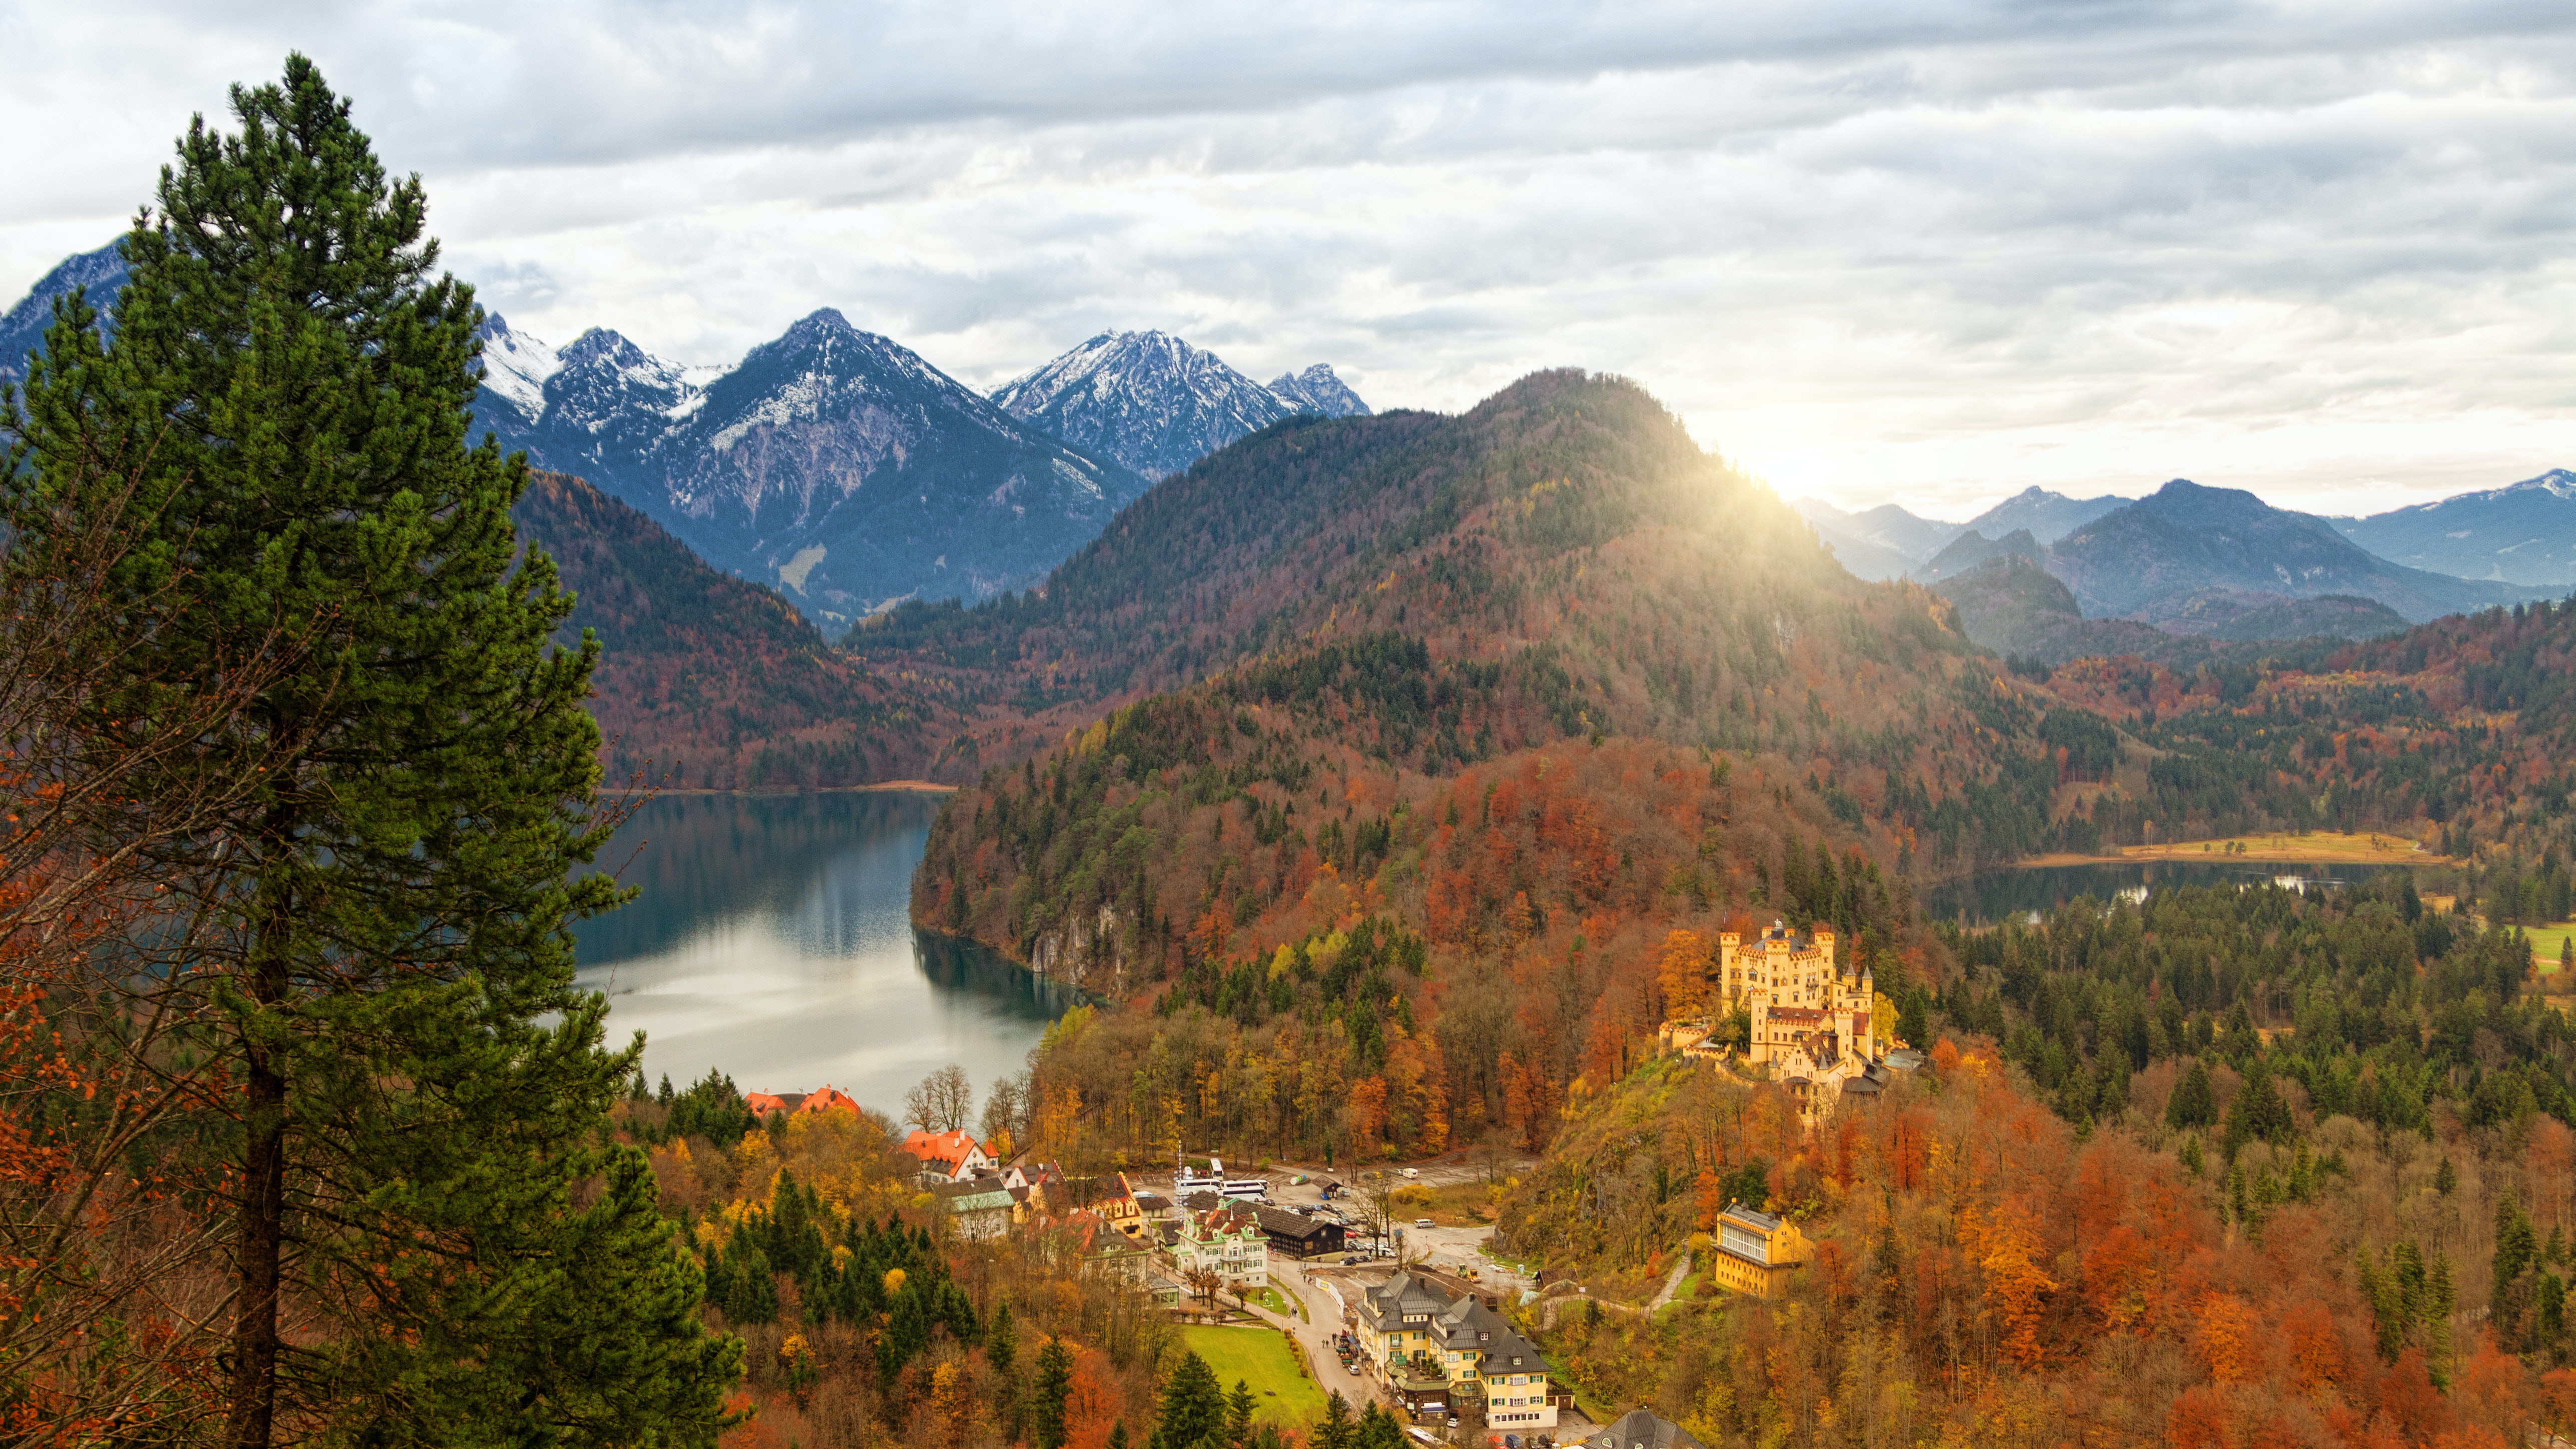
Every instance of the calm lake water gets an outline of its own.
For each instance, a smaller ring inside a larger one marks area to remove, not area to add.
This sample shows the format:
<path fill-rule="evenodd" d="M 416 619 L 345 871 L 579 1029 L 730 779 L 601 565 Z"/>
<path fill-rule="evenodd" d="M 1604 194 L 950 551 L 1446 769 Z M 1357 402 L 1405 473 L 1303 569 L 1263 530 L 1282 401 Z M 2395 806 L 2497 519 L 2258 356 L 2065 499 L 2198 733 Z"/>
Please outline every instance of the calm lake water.
<path fill-rule="evenodd" d="M 965 1068 L 981 1094 L 997 1076 L 1019 1069 L 1046 1025 L 1079 999 L 979 946 L 915 932 L 908 920 L 908 887 L 942 797 L 911 792 L 783 796 L 672 796 L 648 802 L 602 853 L 597 864 L 642 891 L 635 903 L 578 928 L 580 984 L 608 995 L 612 1044 L 639 1028 L 647 1033 L 645 1071 L 685 1086 L 714 1066 L 746 1090 L 803 1092 L 834 1084 L 863 1104 L 898 1114 L 906 1090 L 932 1069 L 953 1062 Z"/>
<path fill-rule="evenodd" d="M 2082 895 L 2106 901 L 2122 891 L 2172 889 L 2185 886 L 2260 884 L 2277 878 L 2304 881 L 2308 887 L 2363 881 L 2392 866 L 2365 865 L 2301 865 L 2183 861 L 2144 861 L 2001 869 L 1926 888 L 1918 899 L 1926 918 L 1952 921 L 1963 914 L 1970 924 L 1984 924 L 2034 911 L 2045 913 Z"/>

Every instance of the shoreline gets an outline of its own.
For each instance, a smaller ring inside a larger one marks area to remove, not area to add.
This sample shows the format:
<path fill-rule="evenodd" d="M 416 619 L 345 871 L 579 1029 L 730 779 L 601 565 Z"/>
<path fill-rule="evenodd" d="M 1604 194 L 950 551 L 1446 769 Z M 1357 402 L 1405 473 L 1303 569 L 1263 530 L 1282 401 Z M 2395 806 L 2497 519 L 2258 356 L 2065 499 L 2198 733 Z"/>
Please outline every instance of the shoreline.
<path fill-rule="evenodd" d="M 2030 869 L 2133 863 L 2179 862 L 2298 865 L 2413 866 L 2451 866 L 2459 863 L 2449 857 L 2430 854 L 2408 839 L 2403 850 L 2394 846 L 2309 844 L 2310 836 L 2232 837 L 2228 838 L 2121 847 L 2116 852 L 2097 856 L 2055 851 L 2014 861 L 2011 868 Z M 2241 852 L 2225 852 L 2208 848 L 2237 842 L 2249 847 Z M 2328 841 L 2359 841 L 2366 837 L 2331 835 Z M 2404 837 L 2381 837 L 2396 842 Z"/>
<path fill-rule="evenodd" d="M 813 794 L 853 793 L 922 793 L 947 794 L 959 792 L 963 786 L 921 780 L 899 780 L 848 786 L 733 788 L 686 787 L 623 788 L 603 788 L 600 794 L 615 796 L 726 796 L 777 797 Z"/>

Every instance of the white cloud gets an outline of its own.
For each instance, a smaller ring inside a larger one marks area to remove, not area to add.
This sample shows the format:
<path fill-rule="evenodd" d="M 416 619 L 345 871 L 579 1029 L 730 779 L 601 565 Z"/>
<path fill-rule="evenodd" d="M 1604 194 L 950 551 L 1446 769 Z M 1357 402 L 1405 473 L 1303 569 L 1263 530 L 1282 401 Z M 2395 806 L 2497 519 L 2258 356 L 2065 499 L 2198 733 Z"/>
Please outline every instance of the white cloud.
<path fill-rule="evenodd" d="M 529 4 L 44 7 L 0 9 L 14 85 L 0 100 L 15 159 L 0 237 L 0 294 L 113 231 L 142 197 L 184 118 L 303 47 L 351 97 L 391 166 L 424 174 L 451 264 L 519 325 L 558 340 L 600 323 L 686 362 L 725 361 L 822 304 L 899 338 L 971 383 L 997 383 L 1105 326 L 1161 326 L 1210 344 L 1257 377 L 1327 359 L 1376 404 L 1459 408 L 1532 367 L 1574 363 L 1639 377 L 1716 446 L 1789 491 L 1963 513 L 2025 485 L 2134 492 L 2183 474 L 2315 508 L 2378 507 L 2576 463 L 2576 15 L 2561 4 L 1326 5 L 1279 9 L 1113 5 Z"/>

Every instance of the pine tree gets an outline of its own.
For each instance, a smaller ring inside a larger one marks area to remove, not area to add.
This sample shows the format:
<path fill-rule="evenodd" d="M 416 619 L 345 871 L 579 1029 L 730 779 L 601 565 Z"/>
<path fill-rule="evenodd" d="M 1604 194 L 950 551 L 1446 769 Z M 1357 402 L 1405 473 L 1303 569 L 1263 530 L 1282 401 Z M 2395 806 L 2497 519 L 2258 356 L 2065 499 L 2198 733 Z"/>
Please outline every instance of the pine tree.
<path fill-rule="evenodd" d="M 2217 1119 L 2211 1083 L 2205 1064 L 2195 1059 L 2189 1071 L 2176 1086 L 2169 1101 L 2166 1115 L 2168 1126 L 2181 1129 L 2213 1125 Z"/>
<path fill-rule="evenodd" d="M 1165 1383 L 1160 1403 L 1160 1415 L 1148 1449 L 1199 1449 L 1210 1443 L 1222 1443 L 1226 1416 L 1225 1395 L 1215 1375 L 1195 1353 L 1185 1352 Z"/>
<path fill-rule="evenodd" d="M 1370 1402 L 1361 1415 L 1353 1441 L 1353 1449 L 1404 1449 L 1405 1440 L 1400 1423 L 1375 1402 Z"/>
<path fill-rule="evenodd" d="M 1225 1435 L 1227 1442 L 1240 1449 L 1249 1439 L 1256 1402 L 1245 1380 L 1240 1380 L 1227 1397 Z"/>
<path fill-rule="evenodd" d="M 1072 1358 L 1060 1338 L 1050 1337 L 1041 1349 L 1036 1360 L 1036 1376 L 1027 1413 L 1029 1440 L 1034 1449 L 1061 1449 L 1068 1439 L 1066 1411 L 1071 1387 Z"/>
<path fill-rule="evenodd" d="M 571 606 L 541 552 L 520 553 L 508 513 L 525 485 L 524 462 L 466 442 L 481 317 L 469 290 L 435 271 L 418 178 L 391 181 L 312 62 L 295 55 L 280 85 L 233 89 L 237 135 L 194 121 L 123 248 L 130 275 L 102 337 L 83 302 L 60 305 L 20 397 L 0 409 L 0 430 L 14 439 L 0 485 L 12 572 L 46 578 L 79 525 L 131 484 L 142 494 L 133 548 L 113 587 L 134 686 L 94 698 L 94 730 L 157 708 L 155 679 L 218 678 L 264 659 L 276 674 L 248 708 L 142 784 L 145 801 L 261 758 L 266 782 L 226 819 L 162 853 L 156 863 L 192 907 L 226 923 L 230 948 L 155 975 L 155 985 L 210 1025 L 201 1042 L 236 1088 L 210 1132 L 238 1185 L 219 1246 L 232 1274 L 227 1441 L 254 1449 L 272 1442 L 282 1415 L 326 1415 L 398 1444 L 465 1421 L 490 1438 L 559 1436 L 568 1403 L 606 1403 L 668 1444 L 711 1442 L 740 1353 L 668 1306 L 698 1275 L 680 1269 L 669 1227 L 613 1192 L 574 1210 L 575 1186 L 628 1170 L 599 1144 L 637 1052 L 603 1050 L 605 1002 L 573 986 L 570 923 L 618 901 L 605 876 L 576 876 L 613 823 L 598 805 L 597 729 L 581 707 L 598 646 L 550 647 Z M 317 1315 L 295 1374 L 281 1373 L 280 1304 L 289 1293 Z M 487 1377 L 462 1387 L 453 1367 L 468 1362 Z"/>
<path fill-rule="evenodd" d="M 1018 1338 L 1014 1316 L 1006 1300 L 996 1304 L 985 1334 L 984 1353 L 993 1376 L 995 1417 L 1006 1442 L 1018 1440 L 1021 1431 L 1019 1391 L 1016 1363 Z"/>
<path fill-rule="evenodd" d="M 1337 1389 L 1329 1393 L 1323 1416 L 1310 1433 L 1311 1449 L 1352 1449 L 1355 1430 L 1347 1403 Z"/>

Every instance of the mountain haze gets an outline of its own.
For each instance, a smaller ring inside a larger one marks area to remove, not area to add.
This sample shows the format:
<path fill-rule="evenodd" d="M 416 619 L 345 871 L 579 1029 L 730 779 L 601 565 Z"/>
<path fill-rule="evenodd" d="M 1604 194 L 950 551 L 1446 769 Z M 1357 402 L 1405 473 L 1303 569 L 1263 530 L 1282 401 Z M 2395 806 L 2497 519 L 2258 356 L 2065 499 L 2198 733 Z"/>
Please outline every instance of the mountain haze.
<path fill-rule="evenodd" d="M 2333 520 L 2338 531 L 2361 547 L 2399 564 L 2470 579 L 2563 588 L 2576 583 L 2576 472 L 2558 469 L 2502 488 L 2472 492 L 2364 518 Z"/>
<path fill-rule="evenodd" d="M 1979 532 L 1990 538 L 1999 538 L 2018 530 L 2028 530 L 2039 544 L 2053 543 L 2073 530 L 2133 501 L 2113 494 L 2078 500 L 2034 485 L 1969 520 L 1961 529 Z"/>
<path fill-rule="evenodd" d="M 2334 594 L 2370 597 L 2414 622 L 2528 597 L 2519 587 L 2475 583 L 2390 563 L 2365 551 L 2321 518 L 2272 507 L 2244 490 L 2211 488 L 2177 478 L 2144 499 L 2083 525 L 2048 546 L 2043 565 L 2069 585 L 2089 616 L 2134 617 L 2187 595 L 2210 589 L 2230 589 L 2297 598 Z"/>

